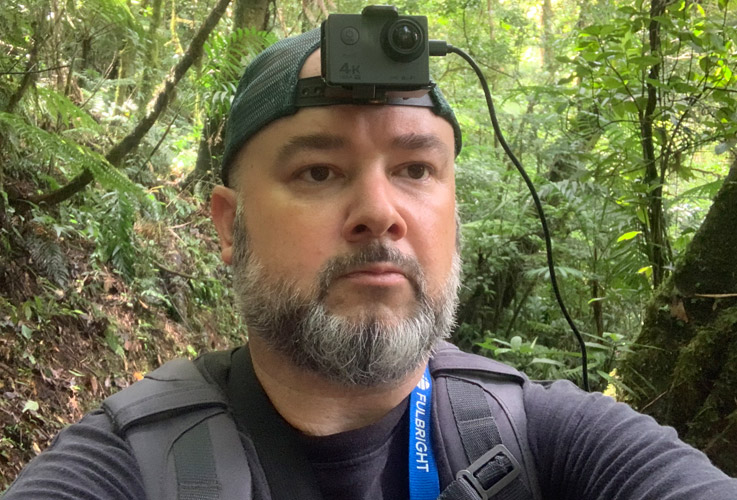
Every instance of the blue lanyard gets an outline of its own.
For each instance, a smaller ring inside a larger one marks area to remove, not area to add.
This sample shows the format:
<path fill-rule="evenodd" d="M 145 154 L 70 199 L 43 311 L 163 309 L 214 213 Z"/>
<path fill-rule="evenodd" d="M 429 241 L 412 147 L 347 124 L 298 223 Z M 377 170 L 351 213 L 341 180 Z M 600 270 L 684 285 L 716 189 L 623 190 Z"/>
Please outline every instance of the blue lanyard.
<path fill-rule="evenodd" d="M 410 500 L 436 500 L 440 493 L 439 488 L 439 477 L 433 451 L 431 436 L 432 432 L 431 419 L 432 379 L 427 366 L 423 376 L 410 395 L 409 438 L 409 488 Z"/>

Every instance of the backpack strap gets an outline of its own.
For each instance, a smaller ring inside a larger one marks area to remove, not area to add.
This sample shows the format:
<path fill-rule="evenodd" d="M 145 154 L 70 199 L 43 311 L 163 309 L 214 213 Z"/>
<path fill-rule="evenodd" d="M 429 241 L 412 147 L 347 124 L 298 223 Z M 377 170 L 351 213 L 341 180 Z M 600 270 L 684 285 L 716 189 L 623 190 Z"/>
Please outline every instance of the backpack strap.
<path fill-rule="evenodd" d="M 178 359 L 167 363 L 149 374 L 142 380 L 106 399 L 102 406 L 112 422 L 115 432 L 128 442 L 138 463 L 149 500 L 217 500 L 235 498 L 250 498 L 252 489 L 251 474 L 243 447 L 234 422 L 228 411 L 227 399 L 212 384 L 208 383 L 190 360 Z"/>
<path fill-rule="evenodd" d="M 439 500 L 529 500 L 541 498 L 532 458 L 527 441 L 526 420 L 522 396 L 522 386 L 528 379 L 511 367 L 483 357 L 465 354 L 449 344 L 443 344 L 429 364 L 438 389 L 435 394 L 439 424 L 454 420 L 456 429 L 443 428 L 440 445 L 455 478 L 441 494 Z"/>

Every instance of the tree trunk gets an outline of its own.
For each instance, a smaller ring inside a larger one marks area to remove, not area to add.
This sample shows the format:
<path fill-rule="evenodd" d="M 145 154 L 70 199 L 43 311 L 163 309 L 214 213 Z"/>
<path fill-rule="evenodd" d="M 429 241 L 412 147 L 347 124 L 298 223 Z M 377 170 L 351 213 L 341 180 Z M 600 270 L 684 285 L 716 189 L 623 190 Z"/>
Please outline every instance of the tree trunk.
<path fill-rule="evenodd" d="M 602 305 L 603 291 L 600 285 L 598 278 L 591 279 L 591 305 L 592 309 L 594 330 L 595 330 L 597 337 L 602 338 L 605 331 L 603 309 Z M 593 258 L 592 275 L 597 277 L 597 267 L 599 260 L 598 248 L 595 245 L 593 253 Z"/>
<path fill-rule="evenodd" d="M 234 28 L 256 27 L 260 30 L 266 30 L 268 25 L 269 17 L 268 12 L 269 0 L 236 0 L 234 12 Z"/>
<path fill-rule="evenodd" d="M 657 164 L 653 131 L 653 123 L 658 102 L 658 92 L 656 87 L 652 82 L 659 82 L 661 63 L 652 65 L 648 74 L 648 81 L 645 85 L 646 89 L 646 102 L 645 109 L 640 110 L 639 115 L 641 142 L 645 172 L 644 180 L 649 189 L 646 195 L 646 201 L 647 223 L 645 229 L 645 233 L 648 249 L 648 254 L 652 270 L 653 287 L 657 288 L 664 281 L 668 260 L 666 256 L 668 246 L 663 208 L 663 180 Z M 661 25 L 659 19 L 665 12 L 666 0 L 651 0 L 649 32 L 649 51 L 651 56 L 661 58 L 660 49 L 661 44 L 660 33 Z"/>
<path fill-rule="evenodd" d="M 155 123 L 174 97 L 175 87 L 195 61 L 200 57 L 206 40 L 226 10 L 230 0 L 219 0 L 191 42 L 186 52 L 167 79 L 163 90 L 158 94 L 152 111 L 138 123 L 134 130 L 108 152 L 106 158 L 110 164 L 116 167 L 120 165 L 126 156 L 136 149 L 145 135 Z M 36 197 L 32 201 L 38 204 L 42 203 L 52 205 L 64 201 L 83 189 L 95 179 L 90 170 L 84 170 L 68 184 L 50 193 Z"/>
<path fill-rule="evenodd" d="M 154 90 L 153 85 L 153 76 L 159 65 L 159 30 L 162 20 L 162 8 L 163 0 L 153 0 L 151 5 L 152 13 L 146 43 L 146 52 L 144 60 L 144 69 L 142 73 L 140 86 L 138 103 L 139 107 L 139 115 L 143 116 L 146 112 L 146 107 L 151 97 Z"/>
<path fill-rule="evenodd" d="M 25 72 L 17 89 L 10 97 L 4 111 L 8 113 L 13 113 L 27 91 L 33 84 L 38 74 L 35 67 L 38 61 L 38 54 L 41 37 L 39 33 L 38 25 L 34 22 L 34 33 L 32 37 L 33 41 L 29 53 L 27 63 L 25 67 Z M 2 193 L 5 193 L 4 168 L 4 159 L 0 156 L 0 228 L 5 228 L 7 221 L 5 199 Z M 4 136 L 0 133 L 0 154 L 2 153 L 5 140 Z"/>
<path fill-rule="evenodd" d="M 180 188 L 186 190 L 192 190 L 198 182 L 215 172 L 219 171 L 219 165 L 214 158 L 221 157 L 224 152 L 224 145 L 222 136 L 225 117 L 214 111 L 204 121 L 198 148 L 198 152 L 195 167 L 180 184 Z M 234 29 L 254 27 L 265 30 L 268 24 L 268 0 L 236 0 L 234 12 Z"/>
<path fill-rule="evenodd" d="M 494 42 L 495 37 L 494 28 L 496 21 L 495 14 L 496 0 L 487 0 L 487 14 L 489 34 L 489 41 Z"/>
<path fill-rule="evenodd" d="M 222 117 L 216 114 L 213 114 L 206 119 L 202 128 L 195 167 L 180 184 L 181 189 L 192 191 L 197 183 L 205 178 L 213 172 L 218 171 L 218 165 L 215 158 L 222 155 L 224 151 L 224 145 L 222 139 Z"/>
<path fill-rule="evenodd" d="M 549 72 L 554 71 L 555 61 L 555 57 L 554 42 L 555 38 L 553 32 L 553 12 L 551 0 L 543 0 L 541 17 L 542 31 L 542 38 L 541 43 L 543 67 Z"/>
<path fill-rule="evenodd" d="M 137 52 L 133 44 L 129 41 L 124 43 L 119 53 L 117 77 L 118 81 L 130 78 L 134 72 L 136 53 Z M 129 98 L 132 90 L 132 86 L 126 83 L 118 83 L 116 87 L 115 100 L 113 113 L 117 115 L 120 114 L 126 102 Z"/>
<path fill-rule="evenodd" d="M 619 370 L 624 383 L 636 392 L 628 395 L 631 405 L 656 418 L 660 423 L 675 427 L 682 438 L 707 453 L 713 462 L 728 474 L 737 475 L 737 350 L 737 261 L 734 257 L 734 250 L 737 246 L 737 231 L 732 230 L 737 212 L 737 158 L 706 217 L 687 250 L 678 258 L 673 275 L 663 283 L 647 308 L 642 331 Z"/>

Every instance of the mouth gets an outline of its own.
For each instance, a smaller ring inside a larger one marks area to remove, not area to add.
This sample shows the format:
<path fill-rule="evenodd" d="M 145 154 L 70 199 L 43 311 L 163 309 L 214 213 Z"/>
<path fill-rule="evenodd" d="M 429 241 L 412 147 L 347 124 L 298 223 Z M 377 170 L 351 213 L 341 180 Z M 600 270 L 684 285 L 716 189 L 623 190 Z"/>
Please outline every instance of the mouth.
<path fill-rule="evenodd" d="M 319 281 L 320 299 L 324 300 L 332 286 L 341 283 L 362 292 L 398 292 L 408 286 L 413 290 L 415 295 L 418 300 L 422 298 L 424 293 L 424 283 L 422 270 L 416 258 L 404 254 L 396 249 L 376 243 L 361 249 L 354 254 L 337 256 L 329 260 L 320 274 Z"/>
<path fill-rule="evenodd" d="M 339 279 L 344 279 L 359 284 L 378 286 L 390 286 L 409 281 L 404 271 L 395 265 L 388 263 L 373 263 L 359 266 L 340 276 Z"/>

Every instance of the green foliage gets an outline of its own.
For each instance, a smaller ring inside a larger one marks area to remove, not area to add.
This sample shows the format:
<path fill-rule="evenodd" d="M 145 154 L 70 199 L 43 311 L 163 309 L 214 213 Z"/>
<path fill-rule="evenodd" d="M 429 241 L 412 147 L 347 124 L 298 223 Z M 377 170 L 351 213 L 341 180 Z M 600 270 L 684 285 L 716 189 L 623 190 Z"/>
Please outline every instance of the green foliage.
<path fill-rule="evenodd" d="M 717 155 L 729 150 L 734 133 L 734 104 L 735 79 L 729 64 L 735 57 L 734 8 L 674 2 L 660 19 L 663 53 L 651 54 L 648 46 L 649 4 L 605 3 L 557 6 L 551 19 L 536 25 L 529 14 L 539 7 L 531 3 L 508 5 L 466 3 L 462 7 L 445 1 L 439 6 L 438 36 L 471 51 L 485 70 L 494 94 L 503 131 L 532 176 L 545 205 L 553 235 L 553 247 L 563 295 L 580 328 L 601 342 L 607 331 L 623 332 L 624 341 L 631 341 L 640 324 L 640 310 L 650 292 L 648 278 L 652 270 L 649 204 L 655 185 L 646 181 L 640 120 L 650 83 L 658 93 L 654 118 L 656 166 L 664 173 L 662 184 L 668 249 L 679 252 L 687 246 L 725 172 L 728 159 L 719 158 L 705 149 L 714 146 Z M 464 151 L 458 159 L 457 187 L 463 223 L 464 247 L 464 283 L 456 341 L 468 347 L 497 340 L 509 343 L 511 338 L 536 339 L 535 348 L 575 353 L 576 346 L 551 297 L 538 222 L 530 207 L 526 192 L 498 150 L 481 144 L 492 144 L 476 84 L 468 85 L 467 73 L 449 57 L 433 63 L 445 94 L 455 106 L 464 130 Z M 521 33 L 546 45 L 541 30 L 545 22 L 556 34 L 551 50 L 558 57 L 551 61 L 540 60 L 517 35 Z M 649 78 L 653 65 L 660 68 L 657 79 Z M 566 369 L 574 367 L 577 360 L 570 358 Z M 572 377 L 573 372 L 559 371 L 558 375 Z"/>
<path fill-rule="evenodd" d="M 101 215 L 96 231 L 98 247 L 94 255 L 104 262 L 111 262 L 127 279 L 132 279 L 135 274 L 135 264 L 138 258 L 138 253 L 132 233 L 135 220 L 135 212 L 134 207 L 126 197 L 120 196 L 115 193 L 108 193 L 101 201 Z M 115 221 L 111 225 L 110 221 Z"/>
<path fill-rule="evenodd" d="M 47 87 L 40 87 L 38 90 L 38 98 L 36 102 L 39 108 L 39 121 L 48 121 L 55 124 L 55 127 L 62 129 L 67 134 L 81 131 L 90 134 L 98 135 L 104 132 L 99 123 L 87 112 L 81 108 L 67 96 Z"/>
<path fill-rule="evenodd" d="M 65 255 L 56 241 L 42 237 L 32 233 L 26 240 L 26 244 L 33 263 L 37 266 L 44 275 L 61 288 L 66 288 L 70 279 L 67 260 Z"/>
<path fill-rule="evenodd" d="M 121 192 L 127 195 L 143 199 L 145 195 L 141 188 L 129 180 L 122 172 L 111 165 L 103 156 L 87 147 L 60 134 L 52 133 L 30 124 L 18 115 L 0 112 L 0 126 L 3 130 L 4 134 L 17 150 L 23 150 L 25 155 L 34 155 L 38 163 L 49 162 L 58 162 L 65 173 L 67 168 L 71 168 L 70 174 L 77 174 L 84 170 L 90 170 L 103 187 Z"/>
<path fill-rule="evenodd" d="M 94 15 L 99 15 L 103 21 L 109 23 L 118 27 L 127 29 L 142 36 L 143 30 L 140 22 L 130 9 L 129 3 L 124 0 L 85 0 L 85 2 L 80 2 L 77 6 Z"/>
<path fill-rule="evenodd" d="M 581 353 L 578 351 L 547 347 L 538 343 L 538 337 L 530 341 L 516 335 L 507 340 L 490 337 L 477 345 L 488 352 L 495 358 L 516 367 L 534 380 L 553 380 L 565 378 L 574 380 L 580 384 L 581 378 Z M 606 332 L 601 338 L 588 335 L 591 340 L 586 343 L 589 360 L 590 383 L 595 390 L 604 390 L 608 384 L 614 385 L 620 394 L 635 395 L 634 391 L 615 376 L 611 375 L 617 357 L 631 351 L 631 341 L 621 334 Z"/>
<path fill-rule="evenodd" d="M 215 33 L 205 44 L 204 51 L 207 57 L 207 61 L 202 69 L 202 76 L 199 81 L 203 101 L 207 103 L 209 112 L 225 115 L 228 109 L 238 81 L 247 62 L 263 49 L 277 40 L 274 34 L 256 30 L 238 28 L 229 33 Z"/>

